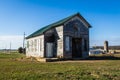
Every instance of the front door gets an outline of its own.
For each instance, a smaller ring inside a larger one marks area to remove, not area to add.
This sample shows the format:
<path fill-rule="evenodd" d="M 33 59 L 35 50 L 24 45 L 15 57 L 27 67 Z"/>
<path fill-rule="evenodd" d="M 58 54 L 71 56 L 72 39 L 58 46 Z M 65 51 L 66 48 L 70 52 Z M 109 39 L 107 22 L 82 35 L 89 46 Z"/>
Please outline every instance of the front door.
<path fill-rule="evenodd" d="M 72 57 L 74 58 L 78 58 L 82 57 L 82 38 L 73 38 L 72 41 Z"/>
<path fill-rule="evenodd" d="M 53 44 L 55 43 L 46 43 L 46 57 L 49 58 L 53 57 Z"/>

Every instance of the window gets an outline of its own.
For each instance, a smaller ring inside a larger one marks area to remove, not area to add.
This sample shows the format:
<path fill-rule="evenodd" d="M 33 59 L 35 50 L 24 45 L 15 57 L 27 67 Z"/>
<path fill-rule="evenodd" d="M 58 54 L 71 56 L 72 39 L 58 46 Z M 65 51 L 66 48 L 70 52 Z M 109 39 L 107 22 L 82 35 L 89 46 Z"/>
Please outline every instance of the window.
<path fill-rule="evenodd" d="M 74 30 L 77 31 L 78 31 L 78 24 L 76 22 L 74 25 Z"/>
<path fill-rule="evenodd" d="M 70 50 L 70 41 L 69 36 L 66 36 L 65 39 L 65 50 L 68 51 Z"/>
<path fill-rule="evenodd" d="M 29 41 L 27 41 L 27 48 L 29 48 Z"/>
<path fill-rule="evenodd" d="M 42 51 L 42 39 L 40 37 L 40 51 Z"/>
<path fill-rule="evenodd" d="M 37 50 L 37 40 L 35 38 L 34 43 L 34 49 L 36 53 Z"/>
<path fill-rule="evenodd" d="M 87 51 L 87 41 L 88 40 L 84 39 L 84 51 Z"/>
<path fill-rule="evenodd" d="M 33 40 L 31 40 L 31 50 L 33 53 Z"/>

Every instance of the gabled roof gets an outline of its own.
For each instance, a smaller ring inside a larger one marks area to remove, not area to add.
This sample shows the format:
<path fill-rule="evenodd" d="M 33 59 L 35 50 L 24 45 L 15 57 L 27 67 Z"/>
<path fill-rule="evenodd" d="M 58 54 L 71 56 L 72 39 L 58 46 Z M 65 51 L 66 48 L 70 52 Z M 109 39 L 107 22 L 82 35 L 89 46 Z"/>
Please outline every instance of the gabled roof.
<path fill-rule="evenodd" d="M 80 20 L 83 20 L 88 26 L 88 28 L 91 28 L 91 25 L 78 13 L 77 13 L 73 15 L 63 19 L 52 24 L 46 26 L 38 30 L 27 37 L 25 38 L 27 39 L 38 36 L 42 34 L 46 31 L 54 27 L 56 27 L 62 25 L 66 22 L 73 18 L 73 17 L 78 16 L 82 19 Z"/>

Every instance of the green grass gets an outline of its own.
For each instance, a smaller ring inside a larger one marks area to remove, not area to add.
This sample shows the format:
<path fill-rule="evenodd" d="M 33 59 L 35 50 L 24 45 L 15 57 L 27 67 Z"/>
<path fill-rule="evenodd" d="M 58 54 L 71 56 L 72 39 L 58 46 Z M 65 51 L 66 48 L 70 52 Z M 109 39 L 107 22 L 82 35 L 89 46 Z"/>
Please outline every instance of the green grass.
<path fill-rule="evenodd" d="M 120 60 L 85 60 L 73 62 L 49 62 L 45 63 L 34 61 L 26 60 L 22 60 L 25 56 L 25 55 L 15 53 L 17 54 L 0 54 L 0 80 L 120 80 Z M 117 54 L 117 56 L 120 56 L 120 55 Z M 21 60 L 16 60 L 19 59 Z"/>

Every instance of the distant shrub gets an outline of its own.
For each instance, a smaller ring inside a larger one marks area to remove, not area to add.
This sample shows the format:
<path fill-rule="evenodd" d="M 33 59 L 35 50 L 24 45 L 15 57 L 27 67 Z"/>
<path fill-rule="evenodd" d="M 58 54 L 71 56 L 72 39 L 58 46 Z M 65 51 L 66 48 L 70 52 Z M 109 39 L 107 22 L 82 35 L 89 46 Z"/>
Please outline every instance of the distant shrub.
<path fill-rule="evenodd" d="M 18 50 L 19 53 L 23 53 L 23 48 L 21 47 L 19 47 Z"/>
<path fill-rule="evenodd" d="M 21 53 L 25 54 L 26 52 L 26 48 L 19 47 L 18 50 L 19 53 Z"/>

